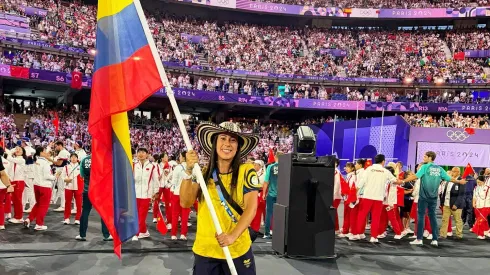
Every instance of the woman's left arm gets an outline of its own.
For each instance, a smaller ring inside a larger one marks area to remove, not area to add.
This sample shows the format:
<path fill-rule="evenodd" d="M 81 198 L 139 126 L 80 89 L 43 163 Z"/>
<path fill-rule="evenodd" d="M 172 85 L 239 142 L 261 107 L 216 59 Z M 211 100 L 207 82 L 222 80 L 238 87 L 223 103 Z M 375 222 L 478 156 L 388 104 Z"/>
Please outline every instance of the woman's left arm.
<path fill-rule="evenodd" d="M 244 195 L 244 211 L 237 224 L 235 228 L 230 232 L 224 232 L 220 235 L 216 236 L 221 247 L 228 246 L 234 243 L 241 235 L 245 230 L 247 230 L 255 216 L 257 209 L 257 201 L 258 191 L 252 191 Z"/>

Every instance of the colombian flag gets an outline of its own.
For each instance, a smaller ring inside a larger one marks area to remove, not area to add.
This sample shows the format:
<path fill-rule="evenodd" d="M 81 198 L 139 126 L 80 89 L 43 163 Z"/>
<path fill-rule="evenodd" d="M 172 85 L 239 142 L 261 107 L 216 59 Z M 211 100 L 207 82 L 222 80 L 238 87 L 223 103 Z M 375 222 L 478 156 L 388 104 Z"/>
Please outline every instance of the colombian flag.
<path fill-rule="evenodd" d="M 163 86 L 144 29 L 148 29 L 148 24 L 143 25 L 141 20 L 145 20 L 139 0 L 99 0 L 98 3 L 95 69 L 93 80 L 89 118 L 89 131 L 93 138 L 91 174 L 89 193 L 90 200 L 103 219 L 114 239 L 114 252 L 121 258 L 121 244 L 134 236 L 138 233 L 138 219 L 132 167 L 132 159 L 127 111 L 135 108 L 156 91 Z"/>

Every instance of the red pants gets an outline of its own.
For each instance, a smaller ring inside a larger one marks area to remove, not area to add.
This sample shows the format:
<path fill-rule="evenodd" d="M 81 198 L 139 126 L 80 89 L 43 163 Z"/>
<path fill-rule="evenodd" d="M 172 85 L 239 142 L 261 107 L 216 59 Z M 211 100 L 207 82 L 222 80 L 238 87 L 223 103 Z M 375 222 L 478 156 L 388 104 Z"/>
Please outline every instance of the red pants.
<path fill-rule="evenodd" d="M 7 214 L 11 214 L 12 202 L 12 193 L 6 193 L 4 201 L 5 206 L 4 207 L 4 213 Z M 3 204 L 3 201 L 2 202 Z"/>
<path fill-rule="evenodd" d="M 172 194 L 172 224 L 171 235 L 176 237 L 177 233 L 177 228 L 179 220 L 179 215 L 181 219 L 181 235 L 187 236 L 188 230 L 188 224 L 187 226 L 190 210 L 190 208 L 182 208 L 180 205 L 180 196 L 178 195 Z"/>
<path fill-rule="evenodd" d="M 357 204 L 355 208 L 350 208 L 349 203 L 344 203 L 344 217 L 342 229 L 342 234 L 347 234 L 351 231 L 353 231 L 352 229 L 354 224 L 357 224 L 352 220 L 354 214 L 357 219 L 358 212 L 356 211 L 358 210 L 353 210 L 357 208 Z M 357 213 L 352 213 L 355 212 Z"/>
<path fill-rule="evenodd" d="M 139 229 L 139 233 L 145 233 L 147 232 L 146 219 L 148 214 L 151 201 L 151 199 L 145 199 L 137 198 L 138 219 Z"/>
<path fill-rule="evenodd" d="M 65 207 L 64 214 L 64 219 L 69 219 L 71 214 L 71 208 L 72 210 L 71 204 L 73 197 L 75 198 L 75 202 L 77 210 L 75 218 L 75 220 L 80 221 L 81 214 L 82 210 L 82 193 L 77 190 L 69 190 L 65 188 L 65 204 L 64 209 Z"/>
<path fill-rule="evenodd" d="M 252 229 L 257 232 L 260 230 L 261 221 L 263 216 L 265 221 L 265 214 L 266 204 L 265 200 L 263 200 L 261 191 L 259 194 L 258 201 L 257 211 L 255 216 L 250 226 L 251 226 Z"/>
<path fill-rule="evenodd" d="M 48 211 L 52 194 L 52 187 L 42 187 L 34 184 L 34 191 L 36 202 L 28 218 L 32 222 L 36 219 L 36 225 L 43 226 L 44 224 L 44 219 Z"/>
<path fill-rule="evenodd" d="M 4 226 L 5 218 L 5 214 L 4 209 L 5 211 L 4 201 L 7 194 L 7 190 L 6 188 L 4 189 L 0 189 L 0 226 Z"/>
<path fill-rule="evenodd" d="M 473 227 L 473 231 L 476 235 L 481 236 L 485 236 L 484 232 L 489 230 L 489 226 L 487 221 L 487 217 L 490 212 L 490 208 L 488 207 L 486 208 L 475 208 L 474 210 L 476 219 L 475 223 Z"/>
<path fill-rule="evenodd" d="M 402 229 L 401 231 L 402 225 L 398 218 L 397 220 L 397 215 L 398 217 L 400 216 L 398 206 L 394 205 L 392 209 L 389 212 L 385 209 L 389 206 L 387 205 L 383 205 L 382 213 L 381 218 L 380 225 L 381 233 L 383 233 L 386 229 L 388 224 L 388 220 L 391 224 L 395 235 L 401 235 Z"/>
<path fill-rule="evenodd" d="M 410 217 L 414 219 L 414 233 L 416 236 L 417 230 L 418 215 L 417 212 L 417 203 L 415 202 L 413 202 L 410 214 Z M 424 230 L 426 230 L 431 234 L 432 234 L 432 230 L 430 225 L 430 221 L 427 214 L 425 215 Z"/>
<path fill-rule="evenodd" d="M 158 199 L 154 201 L 153 210 L 153 218 L 157 219 L 157 214 L 159 210 L 159 205 L 161 200 L 162 194 L 163 196 L 163 200 L 165 204 L 165 212 L 167 223 L 171 223 L 172 219 L 171 220 L 172 215 L 171 206 L 171 198 L 172 194 L 169 188 L 159 188 Z"/>
<path fill-rule="evenodd" d="M 383 206 L 383 201 L 377 201 L 369 199 L 362 199 L 359 204 L 359 213 L 357 223 L 357 229 L 354 235 L 365 234 L 363 230 L 365 227 L 367 217 L 370 212 L 371 214 L 371 237 L 377 238 L 377 236 L 382 232 L 379 232 L 380 220 L 381 215 Z"/>
<path fill-rule="evenodd" d="M 193 209 L 194 207 L 196 214 L 198 211 L 198 201 L 196 200 L 193 205 Z"/>
<path fill-rule="evenodd" d="M 340 204 L 341 200 L 342 199 L 335 199 L 333 200 L 333 204 L 332 206 L 336 209 L 335 216 L 335 231 L 338 231 L 339 229 L 339 223 L 338 214 L 337 210 Z"/>
<path fill-rule="evenodd" d="M 23 204 L 22 202 L 23 194 L 25 187 L 25 182 L 23 181 L 12 181 L 11 184 L 14 185 L 14 192 L 10 195 L 12 199 L 13 207 L 14 205 L 14 218 L 19 220 L 22 219 L 23 215 Z"/>

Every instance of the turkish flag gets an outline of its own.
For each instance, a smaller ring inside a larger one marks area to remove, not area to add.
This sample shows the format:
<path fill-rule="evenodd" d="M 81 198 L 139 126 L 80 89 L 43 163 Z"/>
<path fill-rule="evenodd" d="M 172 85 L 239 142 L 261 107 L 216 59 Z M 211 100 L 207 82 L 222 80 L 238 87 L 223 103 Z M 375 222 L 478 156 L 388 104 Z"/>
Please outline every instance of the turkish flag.
<path fill-rule="evenodd" d="M 463 52 L 458 52 L 454 53 L 454 57 L 453 55 L 454 60 L 464 60 L 465 58 L 465 53 Z"/>
<path fill-rule="evenodd" d="M 22 67 L 16 66 L 10 66 L 11 76 L 17 78 L 29 79 L 29 68 Z"/>
<path fill-rule="evenodd" d="M 80 72 L 72 72 L 71 88 L 78 90 L 80 90 L 82 87 L 82 73 Z"/>
<path fill-rule="evenodd" d="M 275 162 L 274 152 L 272 148 L 270 150 L 269 148 L 268 159 L 268 160 L 267 164 L 270 164 Z"/>
<path fill-rule="evenodd" d="M 462 178 L 465 179 L 471 174 L 475 174 L 475 172 L 470 163 L 468 163 L 464 170 Z"/>
<path fill-rule="evenodd" d="M 475 129 L 473 128 L 465 128 L 464 131 L 470 135 L 474 135 L 475 133 Z"/>

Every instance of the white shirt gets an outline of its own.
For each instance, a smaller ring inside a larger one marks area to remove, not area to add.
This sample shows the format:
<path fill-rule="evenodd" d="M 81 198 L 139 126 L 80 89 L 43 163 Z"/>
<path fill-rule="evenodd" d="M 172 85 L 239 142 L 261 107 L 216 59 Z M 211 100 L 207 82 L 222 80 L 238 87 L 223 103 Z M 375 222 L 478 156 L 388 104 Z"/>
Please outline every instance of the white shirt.
<path fill-rule="evenodd" d="M 394 184 L 388 183 L 386 188 L 388 191 L 388 193 L 384 201 L 384 205 L 392 206 L 396 204 L 397 204 L 397 186 Z"/>
<path fill-rule="evenodd" d="M 420 186 L 420 179 L 417 179 L 413 187 L 412 195 L 414 198 L 414 203 L 418 203 L 419 198 Z"/>
<path fill-rule="evenodd" d="M 60 171 L 62 167 L 64 167 L 68 162 L 70 158 L 70 153 L 64 148 L 63 148 L 54 159 L 55 162 L 59 160 L 61 160 L 66 163 L 64 163 L 60 166 L 55 169 L 58 171 Z"/>
<path fill-rule="evenodd" d="M 334 181 L 334 185 L 333 198 L 336 199 L 342 199 L 341 192 L 341 183 L 340 179 L 341 175 L 337 167 L 335 170 Z"/>
<path fill-rule="evenodd" d="M 184 162 L 175 167 L 173 172 L 172 179 L 172 192 L 176 195 L 180 195 L 180 189 L 181 183 L 185 175 L 186 176 L 187 175 L 185 172 L 186 167 L 186 163 Z"/>
<path fill-rule="evenodd" d="M 151 198 L 154 194 L 158 193 L 159 184 L 158 177 L 158 172 L 156 166 L 147 159 L 143 164 L 139 161 L 133 164 L 133 169 L 135 181 L 136 198 L 147 199 Z"/>
<path fill-rule="evenodd" d="M 26 163 L 25 159 L 21 156 L 13 157 L 11 155 L 7 155 L 7 160 L 9 163 L 8 167 L 7 172 L 11 181 L 24 181 L 25 183 L 26 177 L 25 170 L 26 166 L 25 163 Z"/>
<path fill-rule="evenodd" d="M 80 161 L 87 156 L 87 154 L 84 149 L 80 149 L 74 152 L 77 154 L 78 158 L 79 162 Z"/>
<path fill-rule="evenodd" d="M 393 183 L 397 181 L 396 177 L 392 173 L 379 164 L 374 164 L 367 168 L 359 181 L 359 186 L 364 188 L 363 197 L 365 199 L 373 200 L 378 201 L 384 201 L 385 194 L 386 190 L 386 183 Z"/>
<path fill-rule="evenodd" d="M 7 172 L 10 164 L 10 162 L 9 162 L 5 159 L 2 157 L 1 156 L 1 160 L 5 169 L 6 173 Z M 0 189 L 6 189 L 6 186 L 2 183 L 4 182 L 0 182 Z"/>
<path fill-rule="evenodd" d="M 66 183 L 65 189 L 70 190 L 78 190 L 78 177 L 80 174 L 80 166 L 78 163 L 74 164 L 75 163 L 71 163 L 67 165 L 62 169 L 62 171 L 61 176 L 60 176 L 63 181 L 68 178 L 73 180 L 69 183 Z"/>
<path fill-rule="evenodd" d="M 476 201 L 476 208 L 479 209 L 483 208 L 490 207 L 490 187 L 485 185 L 481 185 L 483 186 L 476 186 L 474 193 L 473 199 Z"/>
<path fill-rule="evenodd" d="M 33 179 L 34 177 L 34 173 L 35 167 L 34 169 L 34 164 L 27 164 L 25 168 L 26 179 Z M 29 157 L 33 157 L 35 153 L 35 151 L 32 147 L 28 146 L 25 146 L 24 148 L 26 152 L 26 156 Z"/>
<path fill-rule="evenodd" d="M 51 167 L 51 163 L 44 158 L 40 157 L 37 160 L 35 165 L 34 184 L 35 185 L 43 187 L 52 188 L 52 182 L 57 178 L 52 174 Z"/>
<path fill-rule="evenodd" d="M 452 187 L 453 187 L 454 183 L 452 182 L 448 182 L 447 184 L 445 196 L 444 206 L 448 206 L 449 208 L 450 204 L 450 199 L 451 195 L 450 195 Z"/>

